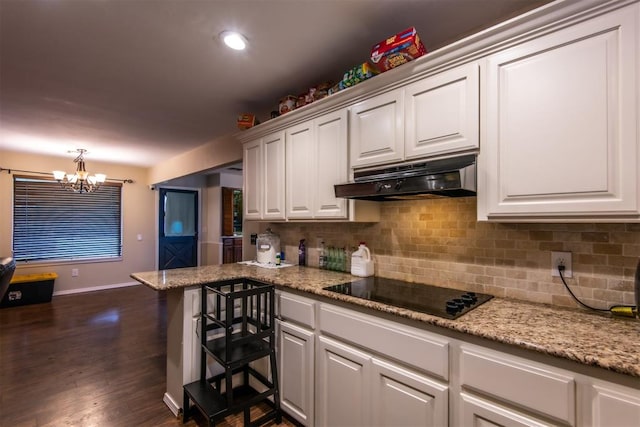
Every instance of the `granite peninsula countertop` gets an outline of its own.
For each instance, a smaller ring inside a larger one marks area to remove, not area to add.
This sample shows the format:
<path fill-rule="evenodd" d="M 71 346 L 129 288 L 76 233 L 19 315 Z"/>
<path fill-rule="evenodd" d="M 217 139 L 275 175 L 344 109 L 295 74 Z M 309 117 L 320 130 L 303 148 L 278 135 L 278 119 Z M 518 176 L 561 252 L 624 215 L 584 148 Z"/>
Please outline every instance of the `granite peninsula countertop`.
<path fill-rule="evenodd" d="M 455 320 L 443 318 L 323 290 L 324 287 L 359 279 L 345 273 L 295 266 L 277 269 L 269 269 L 239 264 L 218 265 L 136 273 L 131 274 L 132 278 L 153 289 L 160 291 L 231 279 L 249 278 L 327 298 L 346 302 L 421 322 L 558 357 L 640 378 L 640 321 L 636 319 L 622 318 L 588 312 L 580 309 L 567 309 L 500 298 L 494 298 Z"/>

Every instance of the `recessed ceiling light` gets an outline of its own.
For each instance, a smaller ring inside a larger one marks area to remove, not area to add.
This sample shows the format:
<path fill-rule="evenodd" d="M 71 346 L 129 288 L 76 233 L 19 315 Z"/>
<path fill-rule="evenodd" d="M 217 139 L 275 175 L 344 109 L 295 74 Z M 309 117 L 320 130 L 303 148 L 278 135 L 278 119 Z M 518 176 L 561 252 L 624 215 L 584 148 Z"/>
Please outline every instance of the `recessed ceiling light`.
<path fill-rule="evenodd" d="M 245 37 L 241 34 L 236 32 L 230 31 L 225 31 L 220 34 L 221 39 L 225 44 L 225 45 L 232 49 L 237 50 L 244 50 L 247 45 L 247 41 Z"/>

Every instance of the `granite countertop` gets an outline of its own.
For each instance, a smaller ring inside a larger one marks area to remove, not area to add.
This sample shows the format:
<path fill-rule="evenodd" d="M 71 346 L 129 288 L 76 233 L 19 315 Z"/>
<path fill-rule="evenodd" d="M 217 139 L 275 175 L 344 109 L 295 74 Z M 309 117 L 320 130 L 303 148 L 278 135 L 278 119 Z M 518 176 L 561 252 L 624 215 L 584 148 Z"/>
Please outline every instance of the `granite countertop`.
<path fill-rule="evenodd" d="M 293 289 L 378 310 L 387 313 L 491 340 L 605 369 L 630 376 L 640 377 L 640 320 L 616 317 L 588 312 L 580 309 L 567 309 L 500 298 L 494 298 L 455 320 L 447 319 L 323 290 L 324 287 L 359 279 L 349 274 L 296 266 L 277 269 L 265 269 L 260 267 L 237 264 L 220 265 L 136 273 L 132 273 L 131 277 L 157 291 L 193 286 L 211 282 L 245 277 L 274 284 L 279 287 Z"/>

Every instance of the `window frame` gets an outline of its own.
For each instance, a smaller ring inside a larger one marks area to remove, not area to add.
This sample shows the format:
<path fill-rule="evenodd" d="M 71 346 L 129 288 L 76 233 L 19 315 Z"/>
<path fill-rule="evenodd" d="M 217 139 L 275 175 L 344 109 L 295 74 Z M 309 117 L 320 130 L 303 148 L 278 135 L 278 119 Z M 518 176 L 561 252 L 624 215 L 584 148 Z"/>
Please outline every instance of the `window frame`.
<path fill-rule="evenodd" d="M 51 191 L 60 192 L 57 194 L 68 196 L 61 199 L 66 203 L 70 203 L 72 197 L 79 197 L 92 196 L 88 195 L 75 193 L 65 189 L 55 180 L 49 177 L 25 175 L 14 175 L 12 186 L 12 220 L 11 247 L 13 255 L 17 263 L 28 264 L 47 264 L 51 265 L 62 264 L 96 263 L 109 262 L 123 261 L 124 244 L 124 222 L 123 183 L 105 182 L 96 192 L 101 191 L 102 187 L 113 187 L 118 188 L 118 204 L 117 209 L 119 216 L 118 220 L 117 251 L 104 255 L 100 255 L 96 253 L 88 256 L 77 256 L 77 254 L 68 256 L 61 255 L 56 257 L 46 258 L 28 258 L 20 254 L 16 254 L 16 241 L 18 237 L 16 234 L 16 208 L 16 196 L 16 187 L 20 182 L 36 181 L 40 184 L 51 185 Z M 73 237 L 66 239 L 61 239 L 61 241 L 73 242 Z M 65 205 L 62 209 L 73 209 L 69 205 Z M 115 232 L 112 238 L 116 239 Z"/>

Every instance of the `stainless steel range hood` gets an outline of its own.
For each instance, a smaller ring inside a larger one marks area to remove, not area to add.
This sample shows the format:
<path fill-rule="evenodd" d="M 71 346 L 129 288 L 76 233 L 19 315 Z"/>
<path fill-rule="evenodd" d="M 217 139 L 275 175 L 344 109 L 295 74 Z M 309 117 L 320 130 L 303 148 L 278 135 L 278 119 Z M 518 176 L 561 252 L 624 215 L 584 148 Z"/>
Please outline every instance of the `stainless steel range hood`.
<path fill-rule="evenodd" d="M 418 163 L 384 167 L 379 169 L 354 172 L 354 182 L 336 185 L 334 187 L 336 197 L 355 199 L 380 201 L 430 198 L 441 197 L 457 197 L 474 196 L 476 192 L 476 154 L 461 156 Z"/>

